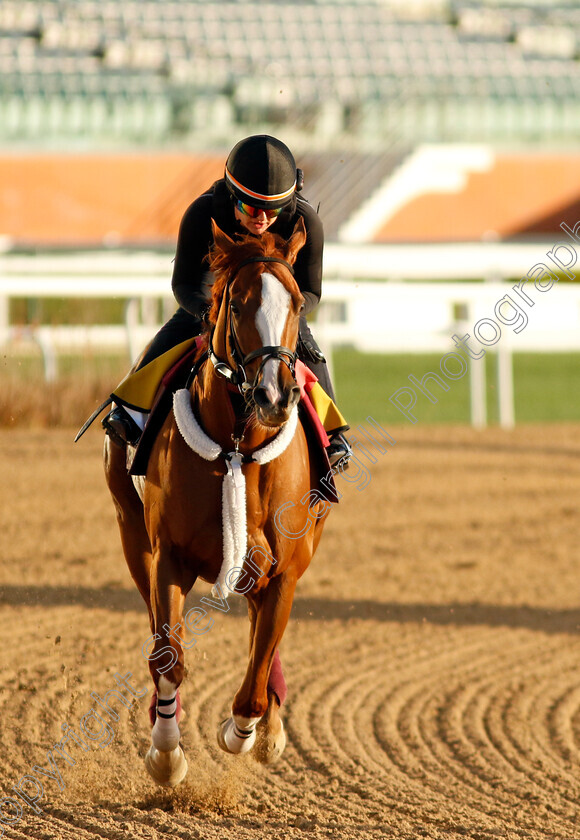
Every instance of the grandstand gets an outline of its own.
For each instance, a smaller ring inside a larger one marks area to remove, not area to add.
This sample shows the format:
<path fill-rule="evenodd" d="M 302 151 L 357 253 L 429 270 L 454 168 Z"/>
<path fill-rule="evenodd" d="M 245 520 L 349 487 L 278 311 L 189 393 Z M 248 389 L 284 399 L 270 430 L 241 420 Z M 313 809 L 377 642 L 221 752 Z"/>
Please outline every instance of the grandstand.
<path fill-rule="evenodd" d="M 502 142 L 575 142 L 580 128 L 580 72 L 578 32 L 580 13 L 575 0 L 519 3 L 507 0 L 475 4 L 466 0 L 354 0 L 348 3 L 335 0 L 178 0 L 1 0 L 0 11 L 0 142 L 85 146 L 92 143 L 228 145 L 232 135 L 263 128 L 275 132 L 282 124 L 293 140 L 311 149 L 355 149 L 374 153 L 422 142 L 475 141 Z"/>
<path fill-rule="evenodd" d="M 0 145 L 4 150 L 79 153 L 146 150 L 224 155 L 237 138 L 260 130 L 278 134 L 293 148 L 306 175 L 307 195 L 315 206 L 320 205 L 328 238 L 335 239 L 348 216 L 421 144 L 478 143 L 514 148 L 574 146 L 580 133 L 580 11 L 575 0 L 520 2 L 509 0 L 298 0 L 2 0 L 0 7 Z M 179 214 L 189 202 L 188 182 L 182 191 L 164 198 Z M 175 225 L 166 226 L 167 235 L 173 238 Z"/>

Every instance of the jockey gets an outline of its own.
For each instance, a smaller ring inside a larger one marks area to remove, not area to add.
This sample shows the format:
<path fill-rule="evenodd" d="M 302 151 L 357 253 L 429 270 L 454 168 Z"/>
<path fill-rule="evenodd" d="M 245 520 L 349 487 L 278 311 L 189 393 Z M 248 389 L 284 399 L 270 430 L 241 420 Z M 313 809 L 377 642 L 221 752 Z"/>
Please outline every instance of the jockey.
<path fill-rule="evenodd" d="M 179 306 L 172 318 L 161 328 L 146 351 L 139 365 L 141 369 L 167 351 L 186 340 L 201 333 L 210 303 L 214 276 L 209 270 L 208 255 L 213 242 L 211 219 L 231 238 L 238 234 L 249 234 L 258 237 L 268 230 L 289 240 L 298 219 L 303 219 L 307 235 L 306 243 L 299 252 L 294 267 L 295 278 L 304 298 L 304 307 L 300 319 L 297 355 L 315 375 L 325 392 L 334 402 L 334 392 L 325 360 L 307 324 L 306 315 L 314 310 L 321 298 L 323 229 L 319 216 L 306 200 L 298 194 L 302 186 L 302 171 L 296 168 L 294 157 L 285 144 L 270 135 L 254 135 L 238 142 L 227 157 L 224 177 L 216 182 L 190 205 L 182 218 L 178 238 L 172 280 L 172 290 Z M 111 436 L 132 444 L 138 441 L 147 415 L 113 402 L 113 409 L 103 421 L 103 426 Z M 352 450 L 340 431 L 332 437 L 327 453 L 332 466 L 343 460 L 342 468 L 346 467 Z"/>

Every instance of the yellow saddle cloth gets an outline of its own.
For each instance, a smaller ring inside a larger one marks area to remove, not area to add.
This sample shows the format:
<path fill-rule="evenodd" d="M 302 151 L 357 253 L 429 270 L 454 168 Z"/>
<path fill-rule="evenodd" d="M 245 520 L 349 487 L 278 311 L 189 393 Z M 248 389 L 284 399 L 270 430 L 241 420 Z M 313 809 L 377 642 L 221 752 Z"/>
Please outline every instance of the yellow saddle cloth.
<path fill-rule="evenodd" d="M 183 356 L 194 347 L 198 339 L 194 337 L 173 347 L 136 372 L 130 373 L 120 382 L 111 395 L 114 402 L 142 412 L 150 412 L 161 384 L 164 377 Z M 309 399 L 328 437 L 349 428 L 345 419 L 333 401 L 325 392 L 315 376 L 305 366 L 297 363 L 297 378 L 303 394 Z"/>

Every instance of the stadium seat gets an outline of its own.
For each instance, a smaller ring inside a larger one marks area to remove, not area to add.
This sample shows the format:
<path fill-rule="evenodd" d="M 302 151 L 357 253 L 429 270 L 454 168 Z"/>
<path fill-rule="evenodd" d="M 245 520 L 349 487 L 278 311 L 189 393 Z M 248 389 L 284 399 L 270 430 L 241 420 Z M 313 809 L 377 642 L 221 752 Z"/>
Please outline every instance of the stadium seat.
<path fill-rule="evenodd" d="M 237 119 L 241 129 L 281 118 L 281 102 L 291 113 L 312 114 L 311 128 L 332 141 L 330 113 L 361 106 L 362 121 L 368 125 L 381 125 L 383 108 L 395 100 L 415 100 L 404 107 L 404 136 L 445 138 L 453 127 L 449 113 L 469 135 L 477 102 L 482 114 L 480 139 L 518 136 L 573 140 L 580 89 L 580 65 L 575 59 L 580 10 L 562 0 L 535 0 L 520 6 L 489 0 L 476 5 L 466 0 L 453 0 L 420 14 L 420 7 L 375 0 L 262 0 L 171 0 L 81 0 L 57 3 L 52 0 L 2 0 L 0 7 L 0 95 L 23 97 L 22 109 L 8 104 L 13 126 L 19 110 L 29 138 L 58 130 L 60 101 L 79 96 L 96 100 L 86 130 L 100 134 L 106 123 L 115 136 L 170 138 L 174 133 L 212 132 L 199 115 L 210 107 L 204 98 L 215 99 L 216 134 Z M 78 122 L 72 105 L 60 128 L 63 135 Z M 520 119 L 510 119 L 500 101 L 520 113 Z M 199 100 L 189 111 L 190 125 L 182 103 Z M 107 113 L 103 113 L 101 97 L 111 103 Z M 124 116 L 116 104 L 119 99 L 126 103 Z M 329 100 L 326 111 L 317 104 Z"/>

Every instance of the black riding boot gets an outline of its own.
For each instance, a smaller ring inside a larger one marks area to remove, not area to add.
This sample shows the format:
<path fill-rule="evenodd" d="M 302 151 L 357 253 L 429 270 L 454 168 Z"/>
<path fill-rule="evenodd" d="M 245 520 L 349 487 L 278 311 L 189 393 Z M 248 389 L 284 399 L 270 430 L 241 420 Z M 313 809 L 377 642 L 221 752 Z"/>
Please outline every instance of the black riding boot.
<path fill-rule="evenodd" d="M 111 412 L 102 420 L 102 426 L 113 442 L 122 448 L 127 444 L 134 446 L 138 443 L 142 433 L 140 428 L 130 415 L 126 412 L 122 406 L 115 406 Z"/>

